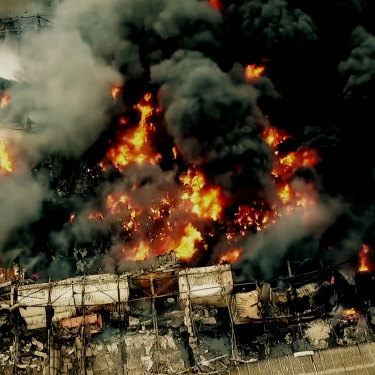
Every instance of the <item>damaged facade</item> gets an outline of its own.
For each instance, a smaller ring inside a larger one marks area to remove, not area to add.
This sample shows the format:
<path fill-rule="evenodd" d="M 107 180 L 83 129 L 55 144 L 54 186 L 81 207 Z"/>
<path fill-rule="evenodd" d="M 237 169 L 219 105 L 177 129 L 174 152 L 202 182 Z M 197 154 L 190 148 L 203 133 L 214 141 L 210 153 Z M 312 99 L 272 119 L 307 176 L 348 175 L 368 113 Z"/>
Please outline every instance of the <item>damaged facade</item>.
<path fill-rule="evenodd" d="M 6 353 L 0 355 L 0 364 L 5 374 L 17 369 L 17 373 L 54 374 L 125 374 L 176 374 L 195 369 L 201 372 L 214 371 L 233 366 L 249 366 L 252 362 L 272 357 L 274 350 L 280 355 L 288 355 L 308 349 L 325 349 L 332 338 L 328 322 L 317 318 L 323 315 L 327 317 L 327 310 L 322 303 L 332 291 L 332 285 L 326 281 L 309 283 L 297 288 L 277 288 L 268 283 L 234 283 L 230 264 L 205 267 L 181 269 L 173 253 L 158 258 L 146 268 L 120 274 L 104 274 L 83 276 L 47 283 L 39 283 L 24 279 L 24 274 L 18 266 L 2 271 L 2 299 L 1 310 L 3 330 L 17 323 L 21 329 L 12 330 L 11 345 Z M 353 316 L 339 315 L 334 333 L 342 338 L 336 344 L 353 344 L 362 341 L 369 341 L 371 336 L 364 319 L 357 313 Z M 293 338 L 288 334 L 283 339 L 272 337 L 286 329 L 290 331 L 294 327 L 304 343 L 291 350 Z"/>

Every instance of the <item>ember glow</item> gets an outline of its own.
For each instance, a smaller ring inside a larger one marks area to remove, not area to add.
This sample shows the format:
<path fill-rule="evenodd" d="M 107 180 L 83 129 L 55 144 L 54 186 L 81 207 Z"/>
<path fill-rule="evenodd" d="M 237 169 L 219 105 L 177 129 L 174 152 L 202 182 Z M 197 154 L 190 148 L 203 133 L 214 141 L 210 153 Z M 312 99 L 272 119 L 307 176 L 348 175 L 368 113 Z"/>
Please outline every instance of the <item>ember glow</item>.
<path fill-rule="evenodd" d="M 284 142 L 288 139 L 291 138 L 285 131 L 278 129 L 274 127 L 267 127 L 263 129 L 262 135 L 265 141 L 271 148 L 274 152 L 275 153 L 277 153 L 278 146 Z"/>
<path fill-rule="evenodd" d="M 104 215 L 100 212 L 92 212 L 88 215 L 88 219 L 91 220 L 93 220 L 100 221 L 104 219 Z"/>
<path fill-rule="evenodd" d="M 0 108 L 3 109 L 8 107 L 10 103 L 10 98 L 9 94 L 5 93 L 3 94 L 2 95 L 0 99 Z"/>
<path fill-rule="evenodd" d="M 359 256 L 359 263 L 358 272 L 364 273 L 371 272 L 372 268 L 370 265 L 369 257 L 370 249 L 368 245 L 363 244 Z"/>
<path fill-rule="evenodd" d="M 243 252 L 243 249 L 241 248 L 236 248 L 234 249 L 229 251 L 220 256 L 219 263 L 219 264 L 226 263 L 234 263 L 238 261 L 240 259 Z"/>
<path fill-rule="evenodd" d="M 292 151 L 285 154 L 280 154 L 279 150 L 279 146 L 287 140 L 291 138 L 286 132 L 273 127 L 269 127 L 264 129 L 262 133 L 265 142 L 269 145 L 273 152 L 274 156 L 274 162 L 271 174 L 278 188 L 278 195 L 287 212 L 293 212 L 296 207 L 305 208 L 312 207 L 316 205 L 314 188 L 308 185 L 303 191 L 295 191 L 294 187 L 289 181 L 301 167 L 308 167 L 313 168 L 321 161 L 317 152 L 315 149 L 301 148 L 296 151 Z"/>
<path fill-rule="evenodd" d="M 220 11 L 224 10 L 222 5 L 221 0 L 208 0 L 209 4 L 214 8 Z"/>
<path fill-rule="evenodd" d="M 122 92 L 122 87 L 118 85 L 113 85 L 111 89 L 111 95 L 113 100 L 114 98 L 114 100 L 119 98 Z"/>
<path fill-rule="evenodd" d="M 251 80 L 259 78 L 265 74 L 265 66 L 261 65 L 257 66 L 256 64 L 249 64 L 251 65 L 247 65 L 245 69 L 245 75 L 248 80 Z"/>
<path fill-rule="evenodd" d="M 147 93 L 136 107 L 141 116 L 139 124 L 133 129 L 124 128 L 119 131 L 115 145 L 108 150 L 107 157 L 118 170 L 122 171 L 131 163 L 143 164 L 144 163 L 155 164 L 160 160 L 161 155 L 152 150 L 150 143 L 151 135 L 156 130 L 150 118 L 154 111 L 154 109 L 151 103 L 152 98 L 151 94 Z M 126 125 L 126 122 L 120 118 L 120 125 Z"/>
<path fill-rule="evenodd" d="M 276 177 L 280 177 L 287 178 L 292 176 L 299 168 L 304 167 L 314 167 L 319 163 L 319 158 L 316 150 L 311 149 L 301 150 L 295 152 L 291 152 L 286 155 L 279 158 L 278 159 L 271 173 Z"/>
<path fill-rule="evenodd" d="M 129 199 L 126 194 L 122 193 L 123 194 L 109 194 L 106 198 L 106 207 L 109 212 L 114 215 L 119 215 L 119 220 L 124 230 L 129 231 L 136 231 L 138 226 L 138 219 L 141 213 L 141 210 L 136 210 L 131 204 Z"/>
<path fill-rule="evenodd" d="M 357 317 L 359 313 L 358 311 L 353 308 L 349 308 L 351 309 L 345 309 L 342 314 L 342 318 L 347 320 L 351 320 Z"/>
<path fill-rule="evenodd" d="M 13 171 L 13 167 L 11 159 L 7 149 L 7 146 L 4 140 L 0 140 L 0 175 L 3 175 L 11 173 Z"/>
<path fill-rule="evenodd" d="M 257 231 L 260 231 L 264 228 L 272 221 L 275 219 L 273 212 L 269 210 L 266 206 L 262 205 L 254 207 L 252 207 L 245 205 L 240 205 L 235 215 L 234 223 L 240 228 L 240 235 L 245 237 L 249 230 L 254 229 Z"/>

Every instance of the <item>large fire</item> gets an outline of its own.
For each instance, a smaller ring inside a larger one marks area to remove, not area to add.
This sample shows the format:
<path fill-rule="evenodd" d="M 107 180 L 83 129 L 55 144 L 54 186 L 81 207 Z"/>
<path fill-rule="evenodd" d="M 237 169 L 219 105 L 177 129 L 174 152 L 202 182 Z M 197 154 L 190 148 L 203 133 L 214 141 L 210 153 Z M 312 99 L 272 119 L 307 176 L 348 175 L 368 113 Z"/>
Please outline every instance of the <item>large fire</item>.
<path fill-rule="evenodd" d="M 11 173 L 13 171 L 13 167 L 11 159 L 7 149 L 7 146 L 4 140 L 0 140 L 0 175 L 3 175 Z"/>
<path fill-rule="evenodd" d="M 359 263 L 358 272 L 364 273 L 372 271 L 370 263 L 369 258 L 370 249 L 368 245 L 363 244 L 359 256 Z"/>
<path fill-rule="evenodd" d="M 293 211 L 295 207 L 307 208 L 315 205 L 315 201 L 314 194 L 311 194 L 311 189 L 305 189 L 305 191 L 295 191 L 292 184 L 289 181 L 300 167 L 314 167 L 319 163 L 320 159 L 317 151 L 314 149 L 303 148 L 296 151 L 292 151 L 284 155 L 280 155 L 279 146 L 291 137 L 284 131 L 271 127 L 269 128 L 265 128 L 263 132 L 263 138 L 273 151 L 274 157 L 274 165 L 271 172 L 276 184 L 278 185 L 278 196 L 283 204 L 289 212 Z"/>
<path fill-rule="evenodd" d="M 185 163 L 184 172 L 177 172 L 176 181 L 180 191 L 171 193 L 167 191 L 161 198 L 155 198 L 152 204 L 144 206 L 134 200 L 133 193 L 137 191 L 137 186 L 133 186 L 130 190 L 108 193 L 102 206 L 102 210 L 92 211 L 88 218 L 106 224 L 115 222 L 119 229 L 114 230 L 123 244 L 123 260 L 141 261 L 151 256 L 174 251 L 177 257 L 187 262 L 200 255 L 198 249 L 206 249 L 212 238 L 220 238 L 224 244 L 222 254 L 218 258 L 219 263 L 231 263 L 239 260 L 245 250 L 238 243 L 247 235 L 258 232 L 273 224 L 281 215 L 289 214 L 296 209 L 303 209 L 315 203 L 313 196 L 309 190 L 296 190 L 292 182 L 293 174 L 303 166 L 314 167 L 320 159 L 315 151 L 307 148 L 283 154 L 279 153 L 279 146 L 291 137 L 285 132 L 276 128 L 269 127 L 264 129 L 262 137 L 274 153 L 274 165 L 271 175 L 273 177 L 279 201 L 271 205 L 265 200 L 244 204 L 234 204 L 220 185 L 212 183 L 204 171 L 196 166 Z M 139 114 L 139 122 L 135 123 L 121 115 L 118 120 L 118 130 L 115 140 L 111 145 L 105 159 L 100 164 L 104 174 L 110 165 L 120 172 L 125 173 L 131 164 L 145 165 L 150 164 L 160 164 L 166 156 L 177 166 L 183 159 L 175 145 L 171 145 L 170 152 L 160 153 L 154 147 L 161 110 L 156 106 L 154 97 L 147 92 L 134 108 Z M 112 97 L 116 99 L 121 92 L 121 86 L 113 86 Z M 259 74 L 263 74 L 264 70 L 254 68 Z"/>
<path fill-rule="evenodd" d="M 3 109 L 8 107 L 10 103 L 10 98 L 9 94 L 5 93 L 0 97 L 0 108 Z"/>

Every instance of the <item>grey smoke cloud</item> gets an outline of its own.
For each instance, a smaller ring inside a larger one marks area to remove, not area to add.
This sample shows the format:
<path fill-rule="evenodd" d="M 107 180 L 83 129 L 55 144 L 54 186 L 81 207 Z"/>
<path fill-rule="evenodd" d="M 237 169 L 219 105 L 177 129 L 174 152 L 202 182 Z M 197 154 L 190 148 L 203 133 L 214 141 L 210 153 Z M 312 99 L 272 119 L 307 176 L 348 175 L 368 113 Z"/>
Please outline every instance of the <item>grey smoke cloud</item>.
<path fill-rule="evenodd" d="M 9 81 L 18 81 L 17 77 L 20 73 L 21 69 L 21 64 L 18 56 L 15 50 L 6 45 L 0 45 L 0 77 Z"/>
<path fill-rule="evenodd" d="M 280 46 L 284 44 L 293 45 L 300 45 L 313 42 L 317 40 L 316 28 L 310 16 L 304 13 L 299 9 L 290 7 L 286 1 L 282 0 L 268 0 L 266 1 L 259 0 L 247 1 L 238 9 L 243 20 L 242 29 L 246 37 L 259 38 L 265 42 L 266 46 L 271 48 L 276 46 Z"/>
<path fill-rule="evenodd" d="M 191 163 L 200 165 L 208 163 L 217 159 L 224 160 L 228 158 L 240 157 L 250 150 L 254 151 L 260 160 L 264 159 L 263 164 L 267 165 L 267 148 L 255 133 L 255 123 L 262 118 L 257 106 L 258 91 L 244 82 L 233 81 L 229 74 L 223 72 L 215 63 L 198 52 L 188 51 L 177 51 L 172 58 L 150 68 L 152 81 L 161 85 L 159 96 L 160 102 L 165 109 L 165 116 L 168 132 L 173 136 L 175 143 L 185 160 Z"/>
<path fill-rule="evenodd" d="M 301 245 L 299 251 L 301 255 L 306 257 L 314 255 L 309 252 L 319 250 L 319 242 L 323 233 L 337 218 L 343 211 L 343 204 L 339 200 L 331 199 L 327 199 L 324 201 L 320 201 L 313 207 L 303 210 L 296 210 L 291 214 L 285 214 L 278 218 L 276 222 L 264 230 L 248 237 L 243 244 L 244 250 L 244 254 L 241 263 L 241 274 L 244 279 L 251 279 L 258 278 L 270 279 L 275 277 L 276 272 L 280 267 L 284 258 L 291 246 L 307 237 L 309 238 L 305 245 Z M 316 248 L 311 250 L 311 246 Z"/>
<path fill-rule="evenodd" d="M 47 188 L 43 186 L 43 182 L 37 180 L 29 173 L 26 172 L 21 175 L 17 174 L 10 176 L 2 176 L 0 179 L 0 212 L 2 213 L 0 216 L 0 250 L 7 239 L 8 234 L 13 230 L 23 225 L 36 220 L 40 217 L 42 209 L 42 200 L 47 196 L 48 192 Z"/>
<path fill-rule="evenodd" d="M 38 220 L 42 212 L 43 201 L 50 200 L 54 192 L 48 190 L 48 183 L 34 179 L 28 171 L 46 155 L 53 153 L 59 153 L 67 157 L 79 157 L 93 144 L 108 124 L 110 117 L 109 111 L 113 104 L 110 92 L 112 83 L 122 83 L 121 74 L 109 64 L 88 44 L 80 30 L 82 20 L 92 8 L 92 2 L 85 1 L 78 4 L 73 1 L 65 1 L 56 11 L 53 17 L 53 27 L 35 32 L 26 29 L 22 39 L 20 67 L 22 74 L 17 75 L 20 81 L 12 85 L 8 90 L 11 97 L 11 104 L 7 114 L 9 119 L 24 122 L 30 118 L 35 124 L 35 130 L 12 137 L 14 153 L 24 160 L 29 168 L 15 164 L 16 172 L 0 179 L 1 202 L 0 207 L 3 219 L 0 224 L 0 249 L 14 229 Z M 10 52 L 1 46 L 2 58 L 8 60 Z M 100 34 L 100 29 L 91 30 L 91 34 Z M 7 70 L 8 79 L 14 73 Z M 12 68 L 19 68 L 17 64 Z"/>
<path fill-rule="evenodd" d="M 349 77 L 344 88 L 344 94 L 348 96 L 352 95 L 355 89 L 371 82 L 375 79 L 375 60 L 374 56 L 375 52 L 375 36 L 369 33 L 361 26 L 357 26 L 353 31 L 351 35 L 353 48 L 348 59 L 340 63 L 339 68 L 340 73 L 346 77 Z"/>

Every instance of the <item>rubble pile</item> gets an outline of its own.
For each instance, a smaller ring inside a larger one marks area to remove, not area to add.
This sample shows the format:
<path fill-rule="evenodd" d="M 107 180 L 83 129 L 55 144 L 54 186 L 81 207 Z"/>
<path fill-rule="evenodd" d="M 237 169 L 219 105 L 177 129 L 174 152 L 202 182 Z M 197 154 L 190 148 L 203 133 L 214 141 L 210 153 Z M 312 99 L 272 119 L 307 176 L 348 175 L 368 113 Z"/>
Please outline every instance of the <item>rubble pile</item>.
<path fill-rule="evenodd" d="M 3 374 L 62 375 L 85 373 L 89 375 L 122 374 L 142 375 L 157 374 L 179 374 L 187 371 L 214 372 L 245 363 L 289 356 L 298 353 L 372 341 L 371 315 L 366 316 L 354 307 L 345 309 L 338 303 L 335 286 L 324 278 L 294 287 L 292 283 L 241 283 L 239 287 L 234 283 L 231 266 L 227 264 L 206 267 L 182 269 L 176 258 L 169 254 L 133 271 L 116 274 L 97 274 L 41 283 L 25 279 L 23 269 L 18 266 L 2 272 L 1 336 L 0 365 Z M 352 292 L 355 285 L 347 285 Z"/>

